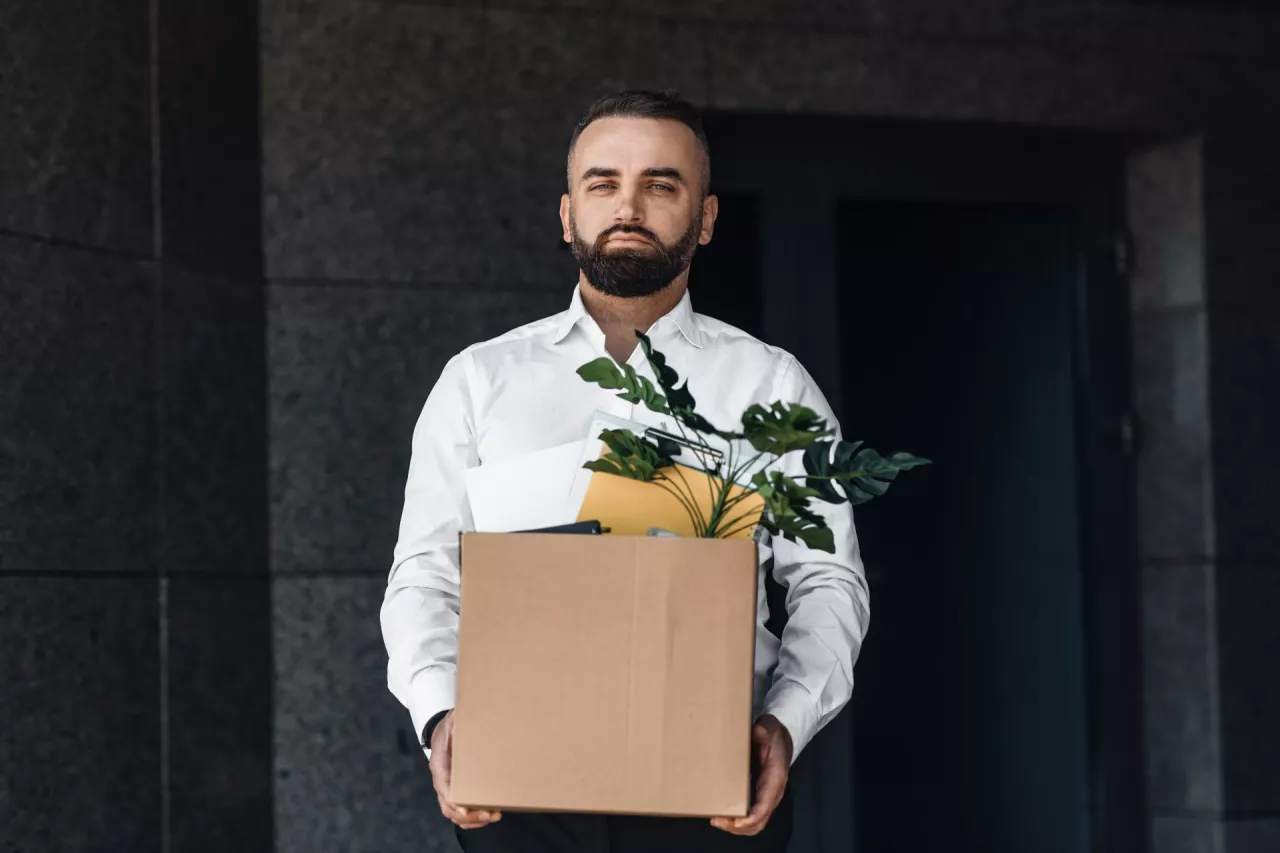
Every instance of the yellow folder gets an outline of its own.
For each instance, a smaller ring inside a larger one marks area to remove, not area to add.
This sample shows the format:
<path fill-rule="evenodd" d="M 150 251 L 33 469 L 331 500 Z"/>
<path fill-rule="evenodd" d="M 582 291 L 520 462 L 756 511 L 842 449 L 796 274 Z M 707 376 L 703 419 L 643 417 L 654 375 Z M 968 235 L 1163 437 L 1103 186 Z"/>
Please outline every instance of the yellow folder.
<path fill-rule="evenodd" d="M 706 472 L 683 465 L 676 465 L 661 470 L 667 482 L 643 482 L 616 475 L 598 472 L 592 472 L 577 521 L 598 520 L 614 534 L 644 536 L 651 527 L 659 527 L 689 538 L 696 535 L 694 523 L 684 505 L 670 490 L 678 491 L 700 508 L 703 518 L 710 519 L 710 510 L 722 482 Z M 734 505 L 726 514 L 732 522 L 725 530 L 738 530 L 730 539 L 746 539 L 752 536 L 764 510 L 764 499 L 754 493 Z M 735 484 L 730 494 L 734 498 L 747 490 Z"/>

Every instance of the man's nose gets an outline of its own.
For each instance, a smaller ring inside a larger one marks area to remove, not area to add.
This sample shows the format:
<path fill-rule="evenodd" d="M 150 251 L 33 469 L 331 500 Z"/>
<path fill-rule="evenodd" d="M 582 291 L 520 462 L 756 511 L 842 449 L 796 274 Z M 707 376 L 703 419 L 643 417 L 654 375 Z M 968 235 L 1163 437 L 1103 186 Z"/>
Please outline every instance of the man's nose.
<path fill-rule="evenodd" d="M 613 217 L 614 224 L 637 224 L 643 220 L 642 206 L 633 191 L 623 191 L 616 194 L 617 204 Z"/>

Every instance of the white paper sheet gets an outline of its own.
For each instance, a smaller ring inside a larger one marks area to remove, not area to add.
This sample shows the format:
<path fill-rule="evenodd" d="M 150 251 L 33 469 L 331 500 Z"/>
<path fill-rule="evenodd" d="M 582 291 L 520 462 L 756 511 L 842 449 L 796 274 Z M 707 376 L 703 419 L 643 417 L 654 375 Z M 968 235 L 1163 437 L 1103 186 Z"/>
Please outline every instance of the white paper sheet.
<path fill-rule="evenodd" d="M 572 522 L 574 518 L 569 513 L 567 498 L 583 453 L 583 441 L 576 441 L 527 454 L 482 465 L 465 471 L 465 482 L 475 528 L 479 532 L 509 532 L 553 526 Z"/>

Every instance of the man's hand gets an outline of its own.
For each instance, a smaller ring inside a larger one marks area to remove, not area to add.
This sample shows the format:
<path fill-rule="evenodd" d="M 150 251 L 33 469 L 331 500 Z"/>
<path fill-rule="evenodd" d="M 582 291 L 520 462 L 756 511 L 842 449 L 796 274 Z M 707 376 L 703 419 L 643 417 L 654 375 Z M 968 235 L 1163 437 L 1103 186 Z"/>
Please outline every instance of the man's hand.
<path fill-rule="evenodd" d="M 752 731 L 753 751 L 753 765 L 757 770 L 756 797 L 748 816 L 741 818 L 716 818 L 711 821 L 713 826 L 736 835 L 756 835 L 764 829 L 783 796 L 788 779 L 793 751 L 793 742 L 790 734 L 777 718 L 765 714 L 755 724 Z"/>
<path fill-rule="evenodd" d="M 431 754 L 429 764 L 441 811 L 445 817 L 464 830 L 480 828 L 501 819 L 500 811 L 470 810 L 457 805 L 452 801 L 451 786 L 451 767 L 454 714 L 452 710 L 437 725 L 431 735 Z"/>

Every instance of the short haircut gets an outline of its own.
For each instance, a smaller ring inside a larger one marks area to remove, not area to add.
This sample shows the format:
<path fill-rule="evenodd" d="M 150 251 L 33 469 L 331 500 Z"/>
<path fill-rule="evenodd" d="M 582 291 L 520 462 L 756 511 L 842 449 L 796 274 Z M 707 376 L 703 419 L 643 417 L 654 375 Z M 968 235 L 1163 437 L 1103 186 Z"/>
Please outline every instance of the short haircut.
<path fill-rule="evenodd" d="M 571 159 L 579 137 L 587 126 L 599 119 L 615 117 L 644 118 L 677 121 L 690 128 L 697 140 L 702 153 L 702 173 L 701 190 L 704 197 L 710 192 L 710 158 L 709 147 L 699 113 L 693 105 L 682 98 L 676 90 L 670 89 L 661 92 L 646 90 L 628 90 L 602 97 L 593 103 L 573 131 L 568 148 L 568 158 Z M 567 174 L 570 190 L 574 183 L 572 174 Z"/>

